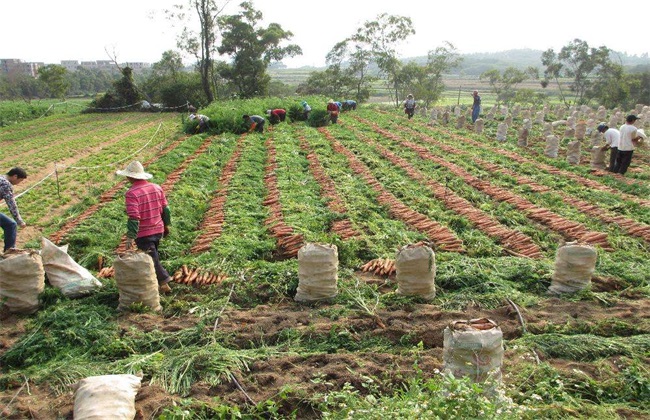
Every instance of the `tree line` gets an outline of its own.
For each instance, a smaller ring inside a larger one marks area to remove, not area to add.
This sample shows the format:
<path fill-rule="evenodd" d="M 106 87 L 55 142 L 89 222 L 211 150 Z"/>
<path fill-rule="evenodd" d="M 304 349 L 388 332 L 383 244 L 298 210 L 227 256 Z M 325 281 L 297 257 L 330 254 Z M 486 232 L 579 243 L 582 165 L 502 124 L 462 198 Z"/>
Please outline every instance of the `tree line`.
<path fill-rule="evenodd" d="M 248 98 L 290 94 L 311 95 L 355 99 L 358 103 L 368 100 L 379 87 L 388 94 L 390 101 L 397 105 L 411 92 L 423 106 L 435 105 L 445 93 L 445 78 L 460 68 L 464 60 L 451 42 L 445 42 L 428 52 L 425 60 L 405 62 L 398 57 L 398 46 L 416 33 L 410 18 L 383 13 L 363 24 L 343 39 L 335 43 L 326 57 L 326 69 L 312 72 L 305 81 L 296 86 L 289 86 L 272 80 L 268 72 L 269 66 L 286 58 L 302 54 L 301 46 L 289 43 L 294 34 L 275 23 L 262 26 L 263 15 L 250 0 L 242 2 L 237 13 L 226 15 L 223 11 L 230 1 L 202 0 L 187 0 L 165 12 L 171 24 L 181 26 L 175 50 L 166 51 L 158 62 L 144 72 L 135 74 L 129 69 L 120 69 L 118 77 L 105 71 L 81 69 L 71 73 L 59 65 L 49 65 L 39 69 L 38 78 L 0 78 L 0 98 L 64 97 L 105 92 L 95 103 L 107 106 L 127 105 L 129 100 L 145 100 L 171 107 L 189 103 L 202 107 L 218 99 Z M 558 51 L 549 49 L 541 55 L 541 67 L 530 66 L 525 69 L 514 67 L 486 69 L 478 78 L 488 85 L 498 104 L 535 104 L 547 101 L 551 97 L 567 105 L 599 104 L 611 108 L 619 106 L 629 108 L 637 103 L 650 103 L 650 70 L 627 71 L 614 52 L 605 46 L 591 47 L 586 41 L 574 39 Z M 188 72 L 182 61 L 182 53 L 193 57 L 194 63 Z M 540 88 L 530 89 L 530 81 L 536 82 Z M 129 86 L 130 93 L 125 93 L 124 86 Z"/>

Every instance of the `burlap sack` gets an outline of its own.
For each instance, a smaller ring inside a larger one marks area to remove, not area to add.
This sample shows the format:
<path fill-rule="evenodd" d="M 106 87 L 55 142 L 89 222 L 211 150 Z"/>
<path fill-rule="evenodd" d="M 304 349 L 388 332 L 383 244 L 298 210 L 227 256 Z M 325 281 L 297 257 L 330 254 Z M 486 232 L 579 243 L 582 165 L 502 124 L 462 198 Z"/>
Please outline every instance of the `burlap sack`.
<path fill-rule="evenodd" d="M 469 377 L 475 382 L 484 382 L 488 380 L 501 382 L 501 367 L 504 353 L 502 332 L 495 322 L 486 318 L 465 321 L 454 321 L 444 330 L 443 353 L 444 371 L 451 373 L 457 378 Z"/>
<path fill-rule="evenodd" d="M 296 294 L 293 300 L 305 302 L 331 298 L 337 296 L 338 262 L 338 251 L 336 245 L 326 244 L 307 243 L 298 251 L 298 272 L 299 282 Z"/>
<path fill-rule="evenodd" d="M 86 269 L 74 261 L 67 253 L 67 246 L 60 248 L 43 236 L 41 254 L 43 262 L 43 266 L 49 282 L 52 286 L 59 288 L 64 295 L 71 298 L 83 296 L 101 287 L 102 283 L 98 280 Z"/>
<path fill-rule="evenodd" d="M 128 310 L 129 306 L 134 303 L 141 303 L 155 311 L 160 311 L 161 309 L 157 278 L 155 272 L 152 258 L 147 254 L 139 250 L 137 251 L 128 251 L 117 256 L 113 264 L 115 280 L 117 284 L 119 292 L 119 301 L 118 310 Z"/>
<path fill-rule="evenodd" d="M 37 252 L 24 250 L 26 251 L 7 253 L 0 256 L 0 301 L 4 301 L 4 305 L 13 313 L 27 314 L 31 314 L 37 311 L 40 306 L 38 296 L 44 289 L 45 275 L 41 256 Z"/>
<path fill-rule="evenodd" d="M 396 280 L 398 284 L 397 293 L 410 296 L 420 296 L 426 299 L 433 299 L 435 296 L 435 255 L 432 249 L 425 245 L 419 244 L 403 246 L 397 253 L 395 265 L 396 269 Z"/>
<path fill-rule="evenodd" d="M 607 153 L 599 146 L 595 146 L 591 148 L 591 156 L 590 167 L 594 169 L 604 170 L 606 166 L 605 158 Z"/>
<path fill-rule="evenodd" d="M 74 404 L 73 419 L 78 420 L 133 420 L 136 414 L 135 399 L 141 385 L 141 378 L 133 375 L 125 374 L 121 375 L 108 375 L 88 377 L 73 385 L 74 393 Z"/>
<path fill-rule="evenodd" d="M 590 286 L 592 277 L 597 260 L 597 252 L 595 248 L 589 245 L 579 244 L 575 242 L 569 242 L 557 249 L 554 271 L 549 292 L 556 293 L 573 293 L 585 289 Z"/>

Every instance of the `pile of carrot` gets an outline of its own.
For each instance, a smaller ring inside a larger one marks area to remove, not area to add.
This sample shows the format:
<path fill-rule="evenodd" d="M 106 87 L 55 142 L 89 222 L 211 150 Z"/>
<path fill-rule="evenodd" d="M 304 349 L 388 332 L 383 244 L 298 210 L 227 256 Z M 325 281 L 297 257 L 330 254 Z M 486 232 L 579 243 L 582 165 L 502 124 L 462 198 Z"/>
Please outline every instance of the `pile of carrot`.
<path fill-rule="evenodd" d="M 172 275 L 172 281 L 188 285 L 198 286 L 216 284 L 222 283 L 227 277 L 224 273 L 215 274 L 204 270 L 200 268 L 191 268 L 186 265 L 184 265 Z"/>
<path fill-rule="evenodd" d="M 366 263 L 360 267 L 360 270 L 364 272 L 371 272 L 376 275 L 385 276 L 390 276 L 396 274 L 395 260 L 390 259 L 386 258 L 377 258 L 379 259 L 374 259 Z"/>

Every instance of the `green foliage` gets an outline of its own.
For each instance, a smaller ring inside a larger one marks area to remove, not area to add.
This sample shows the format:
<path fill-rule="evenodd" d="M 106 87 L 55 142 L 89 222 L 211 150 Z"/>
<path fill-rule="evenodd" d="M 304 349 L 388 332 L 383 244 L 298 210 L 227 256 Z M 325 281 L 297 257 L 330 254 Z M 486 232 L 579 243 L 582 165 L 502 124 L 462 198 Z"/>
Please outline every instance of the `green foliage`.
<path fill-rule="evenodd" d="M 561 91 L 562 100 L 567 105 L 584 105 L 590 97 L 601 97 L 594 89 L 602 88 L 603 84 L 608 80 L 616 80 L 620 75 L 620 66 L 614 63 L 610 57 L 611 50 L 604 46 L 597 48 L 590 48 L 587 42 L 579 39 L 575 39 L 566 45 L 557 53 L 552 49 L 546 50 L 541 57 L 544 68 L 544 82 L 554 81 L 560 87 L 559 79 L 564 77 L 572 80 L 569 89 L 574 93 L 572 97 Z"/>
<path fill-rule="evenodd" d="M 287 115 L 289 119 L 291 122 L 302 121 L 306 121 L 305 114 L 301 105 L 293 104 L 292 103 L 287 110 Z"/>
<path fill-rule="evenodd" d="M 51 98 L 57 98 L 64 99 L 68 91 L 70 84 L 66 78 L 67 70 L 61 66 L 51 64 L 38 69 L 39 81 L 44 84 Z"/>
<path fill-rule="evenodd" d="M 87 353 L 96 354 L 101 353 L 101 348 L 110 345 L 117 335 L 117 324 L 106 321 L 113 313 L 112 309 L 105 306 L 85 304 L 81 301 L 60 301 L 57 305 L 45 310 L 40 311 L 30 323 L 27 329 L 27 334 L 15 345 L 0 357 L 0 362 L 6 366 L 16 368 L 24 368 L 58 360 L 67 360 Z"/>
<path fill-rule="evenodd" d="M 0 101 L 0 127 L 3 127 L 49 116 L 71 114 L 78 114 L 81 108 L 87 104 L 87 100 L 80 101 L 76 100 L 62 103 L 58 100 L 40 100 L 31 102 L 19 101 Z"/>
<path fill-rule="evenodd" d="M 321 109 L 313 109 L 310 113 L 308 120 L 309 127 L 323 127 L 328 125 L 330 120 L 327 110 Z"/>
<path fill-rule="evenodd" d="M 638 356 L 647 357 L 650 350 L 650 335 L 645 334 L 621 338 L 615 338 L 601 337 L 589 334 L 566 335 L 558 334 L 541 334 L 539 335 L 528 335 L 516 341 L 522 344 L 531 346 L 550 357 L 581 361 L 598 359 L 617 355 L 628 356 Z"/>
<path fill-rule="evenodd" d="M 434 418 L 450 419 L 461 418 L 499 419 L 506 418 L 518 418 L 524 409 L 502 395 L 488 396 L 481 386 L 466 379 L 455 379 L 450 376 L 438 375 L 432 379 L 426 380 L 420 376 L 408 380 L 403 389 L 396 390 L 392 393 L 380 393 L 376 391 L 376 385 L 371 378 L 366 379 L 364 386 L 371 391 L 368 395 L 364 395 L 347 383 L 342 389 L 323 395 L 317 395 L 315 399 L 321 401 L 318 405 L 324 419 L 348 419 L 393 418 L 397 419 Z"/>
<path fill-rule="evenodd" d="M 239 98 L 247 98 L 265 96 L 268 92 L 270 77 L 266 71 L 271 61 L 279 61 L 286 57 L 291 57 L 302 54 L 300 47 L 294 44 L 281 46 L 282 42 L 291 38 L 293 34 L 289 31 L 284 30 L 279 24 L 273 23 L 265 28 L 257 27 L 263 18 L 262 13 L 254 8 L 253 3 L 245 1 L 240 4 L 242 10 L 239 14 L 219 17 L 218 22 L 221 29 L 222 42 L 217 51 L 223 55 L 228 55 L 232 57 L 232 65 L 221 67 L 220 76 L 229 80 L 236 87 Z"/>
<path fill-rule="evenodd" d="M 114 112 L 123 111 L 127 108 L 136 106 L 139 110 L 140 102 L 143 98 L 142 93 L 136 85 L 133 78 L 133 70 L 129 67 L 122 68 L 122 78 L 113 83 L 112 91 L 106 93 L 93 101 L 86 112 Z"/>
<path fill-rule="evenodd" d="M 295 116 L 298 108 L 302 114 L 301 100 L 305 100 L 309 103 L 326 103 L 326 98 L 314 96 L 297 99 L 289 98 L 260 98 L 244 100 L 240 99 L 236 99 L 218 102 L 214 102 L 205 108 L 200 110 L 200 113 L 207 115 L 210 119 L 210 134 L 230 133 L 241 134 L 248 131 L 248 126 L 243 122 L 242 115 L 259 115 L 266 118 L 266 110 L 280 108 L 288 110 L 290 121 L 303 121 Z M 187 133 L 194 133 L 196 122 L 186 120 L 183 130 Z M 294 114 L 290 114 L 292 107 Z"/>

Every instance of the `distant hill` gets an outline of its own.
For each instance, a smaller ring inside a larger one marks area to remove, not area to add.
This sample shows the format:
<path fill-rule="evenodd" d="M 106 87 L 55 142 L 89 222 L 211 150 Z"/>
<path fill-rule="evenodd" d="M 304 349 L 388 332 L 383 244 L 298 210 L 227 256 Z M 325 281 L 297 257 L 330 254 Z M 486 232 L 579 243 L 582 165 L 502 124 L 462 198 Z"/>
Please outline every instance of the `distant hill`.
<path fill-rule="evenodd" d="M 493 69 L 502 70 L 508 67 L 514 67 L 522 70 L 531 67 L 542 68 L 541 57 L 543 51 L 530 49 L 514 49 L 498 52 L 480 53 L 464 54 L 461 66 L 453 73 L 473 76 L 478 76 L 484 72 Z M 650 58 L 646 53 L 642 56 L 631 56 L 624 53 L 614 52 L 612 55 L 612 59 L 619 62 L 631 72 L 638 71 L 648 71 L 650 68 Z M 426 63 L 427 56 L 421 56 L 403 59 L 404 62 L 414 61 L 418 63 Z"/>
<path fill-rule="evenodd" d="M 450 74 L 476 77 L 488 70 L 495 69 L 502 71 L 509 67 L 513 67 L 524 70 L 529 67 L 536 67 L 542 70 L 541 56 L 544 51 L 529 49 L 514 49 L 497 52 L 464 54 L 461 66 Z M 325 71 L 325 67 L 318 68 L 314 67 L 287 68 L 280 64 L 268 69 L 271 77 L 289 84 L 297 84 L 305 80 L 312 71 Z M 642 56 L 631 56 L 624 53 L 614 52 L 612 58 L 625 66 L 627 71 L 633 73 L 650 71 L 650 58 L 646 53 Z M 404 58 L 402 62 L 415 62 L 423 65 L 427 60 L 426 56 Z"/>

